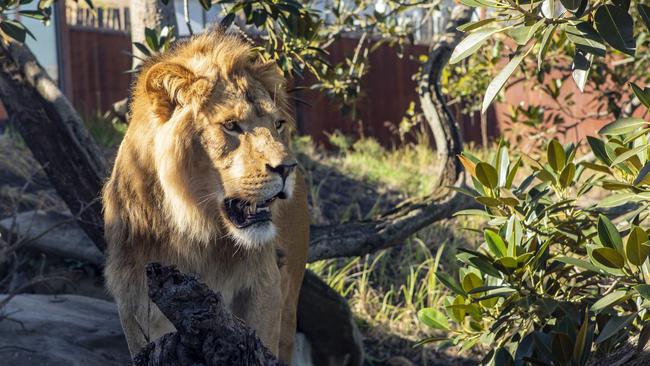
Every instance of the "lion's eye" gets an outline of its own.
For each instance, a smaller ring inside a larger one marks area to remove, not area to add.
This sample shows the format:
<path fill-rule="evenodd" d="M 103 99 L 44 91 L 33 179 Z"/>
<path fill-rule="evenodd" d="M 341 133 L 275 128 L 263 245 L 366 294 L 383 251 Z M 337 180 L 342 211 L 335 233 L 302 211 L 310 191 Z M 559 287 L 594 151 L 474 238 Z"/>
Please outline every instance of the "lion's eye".
<path fill-rule="evenodd" d="M 222 124 L 222 127 L 228 132 L 234 133 L 238 133 L 242 132 L 241 128 L 237 122 L 233 120 L 229 120 Z"/>
<path fill-rule="evenodd" d="M 279 120 L 275 122 L 275 127 L 280 133 L 283 130 L 286 123 L 286 121 L 284 120 Z"/>

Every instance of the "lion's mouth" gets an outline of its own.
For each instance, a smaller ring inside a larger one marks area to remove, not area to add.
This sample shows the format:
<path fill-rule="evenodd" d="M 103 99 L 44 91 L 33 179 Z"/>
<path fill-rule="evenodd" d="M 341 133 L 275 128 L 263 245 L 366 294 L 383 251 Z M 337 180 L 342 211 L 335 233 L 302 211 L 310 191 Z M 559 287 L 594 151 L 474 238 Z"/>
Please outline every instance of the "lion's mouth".
<path fill-rule="evenodd" d="M 270 205 L 276 198 L 284 198 L 279 195 L 271 198 L 263 202 L 259 202 L 255 203 L 242 200 L 238 198 L 232 198 L 226 199 L 224 203 L 226 215 L 233 225 L 238 228 L 242 229 L 256 224 L 270 222 L 272 218 L 272 215 Z"/>

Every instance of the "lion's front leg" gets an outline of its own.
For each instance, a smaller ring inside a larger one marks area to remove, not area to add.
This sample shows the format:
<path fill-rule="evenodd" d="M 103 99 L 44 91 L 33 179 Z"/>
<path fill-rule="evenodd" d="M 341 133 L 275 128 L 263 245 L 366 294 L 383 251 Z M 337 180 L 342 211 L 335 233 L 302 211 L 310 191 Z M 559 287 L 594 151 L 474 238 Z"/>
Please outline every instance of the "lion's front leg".
<path fill-rule="evenodd" d="M 280 277 L 280 273 L 278 269 L 274 257 L 271 263 L 265 263 L 263 273 L 258 276 L 252 286 L 248 289 L 243 290 L 233 298 L 233 313 L 244 320 L 247 325 L 254 329 L 261 340 L 275 355 L 278 355 L 282 314 L 282 295 Z"/>

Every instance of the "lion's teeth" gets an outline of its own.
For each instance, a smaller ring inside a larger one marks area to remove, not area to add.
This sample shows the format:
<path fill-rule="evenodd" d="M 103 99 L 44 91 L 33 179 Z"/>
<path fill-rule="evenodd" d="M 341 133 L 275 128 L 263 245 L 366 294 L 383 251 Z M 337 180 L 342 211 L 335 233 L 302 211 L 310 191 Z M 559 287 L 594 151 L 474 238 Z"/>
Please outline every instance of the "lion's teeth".
<path fill-rule="evenodd" d="M 263 212 L 269 212 L 270 210 L 270 209 L 267 205 L 266 207 L 262 207 L 257 209 L 257 211 L 258 213 Z"/>

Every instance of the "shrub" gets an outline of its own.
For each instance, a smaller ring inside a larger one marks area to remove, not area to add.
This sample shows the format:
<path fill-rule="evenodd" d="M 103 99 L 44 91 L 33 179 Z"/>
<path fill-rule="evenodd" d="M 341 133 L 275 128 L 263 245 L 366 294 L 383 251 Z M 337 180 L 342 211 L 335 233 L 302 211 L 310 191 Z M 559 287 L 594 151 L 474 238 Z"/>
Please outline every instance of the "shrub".
<path fill-rule="evenodd" d="M 448 332 L 448 336 L 430 338 L 423 341 L 447 341 L 465 350 L 477 345 L 490 346 L 483 363 L 493 362 L 497 365 L 521 365 L 528 363 L 544 365 L 585 365 L 593 354 L 608 353 L 630 338 L 631 334 L 640 332 L 639 347 L 643 348 L 649 336 L 650 279 L 648 207 L 650 200 L 650 151 L 648 122 L 635 118 L 625 118 L 609 124 L 599 131 L 600 138 L 588 137 L 588 144 L 595 157 L 595 162 L 576 159 L 576 146 L 552 140 L 547 146 L 545 163 L 524 155 L 512 160 L 507 147 L 502 143 L 490 161 L 482 161 L 467 152 L 458 157 L 471 177 L 474 189 L 459 189 L 485 206 L 483 210 L 462 210 L 455 214 L 483 216 L 488 220 L 483 232 L 484 241 L 477 250 L 459 248 L 456 258 L 462 266 L 457 276 L 437 272 L 438 279 L 452 291 L 443 308 L 420 309 L 419 318 L 425 325 Z M 533 171 L 516 184 L 517 171 L 525 164 Z M 599 189 L 607 194 L 601 199 L 590 203 L 587 193 Z M 647 98 L 649 89 L 637 90 L 640 99 Z"/>

